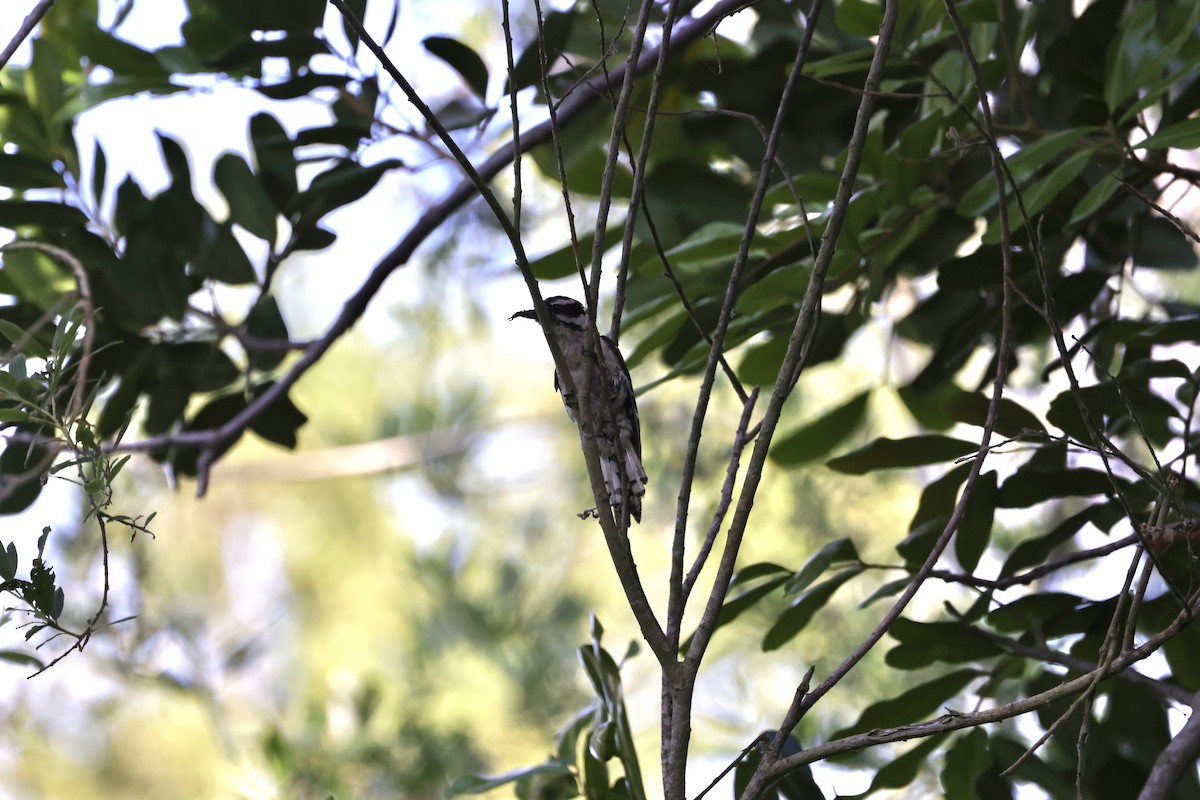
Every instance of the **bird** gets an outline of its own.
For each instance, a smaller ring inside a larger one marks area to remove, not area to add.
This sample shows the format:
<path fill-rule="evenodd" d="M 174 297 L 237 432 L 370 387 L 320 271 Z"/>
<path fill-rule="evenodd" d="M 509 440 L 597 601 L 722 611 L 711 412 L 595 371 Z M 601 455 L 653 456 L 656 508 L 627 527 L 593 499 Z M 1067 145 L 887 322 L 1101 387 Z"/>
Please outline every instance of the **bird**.
<path fill-rule="evenodd" d="M 586 426 L 580 424 L 580 406 L 573 392 L 565 389 L 556 368 L 554 387 L 561 394 L 568 416 L 583 430 L 594 436 L 599 454 L 601 470 L 610 505 L 620 514 L 625 498 L 625 487 L 629 489 L 628 510 L 631 517 L 640 523 L 647 476 L 642 463 L 640 423 L 632 381 L 626 364 L 615 343 L 603 334 L 599 338 L 601 351 L 594 361 L 589 387 L 588 409 L 594 423 Z M 545 301 L 554 333 L 569 371 L 575 391 L 582 391 L 589 324 L 586 308 L 579 302 L 566 296 L 552 296 Z M 509 320 L 519 317 L 536 320 L 536 310 L 529 309 L 514 313 Z"/>

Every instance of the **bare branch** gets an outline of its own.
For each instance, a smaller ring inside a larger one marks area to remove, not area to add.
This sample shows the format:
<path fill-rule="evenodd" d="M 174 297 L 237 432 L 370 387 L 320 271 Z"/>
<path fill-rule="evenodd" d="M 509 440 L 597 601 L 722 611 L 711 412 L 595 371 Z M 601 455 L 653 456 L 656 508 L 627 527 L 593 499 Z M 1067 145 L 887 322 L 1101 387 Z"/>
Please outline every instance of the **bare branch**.
<path fill-rule="evenodd" d="M 40 21 L 53 5 L 55 0 L 39 0 L 38 4 L 33 8 L 23 21 L 13 38 L 0 54 L 0 68 L 5 67 L 23 41 L 29 36 Z"/>

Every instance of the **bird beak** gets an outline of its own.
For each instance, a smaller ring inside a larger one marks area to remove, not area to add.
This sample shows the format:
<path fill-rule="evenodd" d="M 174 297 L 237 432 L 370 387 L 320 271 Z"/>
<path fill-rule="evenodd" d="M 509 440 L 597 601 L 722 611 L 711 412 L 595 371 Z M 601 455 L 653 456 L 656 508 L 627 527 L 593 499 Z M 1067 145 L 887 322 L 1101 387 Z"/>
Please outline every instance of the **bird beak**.
<path fill-rule="evenodd" d="M 519 317 L 536 320 L 536 313 L 534 309 L 527 310 L 519 311 L 509 317 L 510 321 L 511 321 Z"/>

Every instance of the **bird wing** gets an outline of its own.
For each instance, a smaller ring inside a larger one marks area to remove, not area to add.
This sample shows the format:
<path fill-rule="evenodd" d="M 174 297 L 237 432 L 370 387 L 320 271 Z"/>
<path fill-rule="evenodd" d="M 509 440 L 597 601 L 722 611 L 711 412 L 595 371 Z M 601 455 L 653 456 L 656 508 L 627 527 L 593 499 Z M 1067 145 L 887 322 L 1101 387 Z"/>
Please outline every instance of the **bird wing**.
<path fill-rule="evenodd" d="M 635 451 L 640 461 L 641 451 L 640 422 L 636 406 L 636 399 L 629 370 L 618 348 L 608 336 L 601 336 L 602 346 L 618 367 L 618 370 L 609 370 L 608 380 L 610 385 L 611 395 L 625 418 L 631 420 L 632 424 L 631 438 Z"/>

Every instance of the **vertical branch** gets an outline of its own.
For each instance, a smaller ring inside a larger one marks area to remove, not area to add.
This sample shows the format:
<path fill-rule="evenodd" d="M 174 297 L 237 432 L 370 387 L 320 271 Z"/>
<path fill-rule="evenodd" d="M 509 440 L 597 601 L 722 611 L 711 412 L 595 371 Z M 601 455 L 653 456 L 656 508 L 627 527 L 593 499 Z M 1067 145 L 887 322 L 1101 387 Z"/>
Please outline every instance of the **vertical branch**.
<path fill-rule="evenodd" d="M 723 358 L 724 343 L 738 294 L 740 280 L 746 264 L 782 131 L 784 118 L 809 50 L 816 25 L 824 0 L 814 0 L 802 40 L 795 57 L 792 70 L 785 84 L 771 131 L 766 140 L 755 192 L 752 199 L 745 229 L 731 272 L 709 350 L 709 354 L 695 408 L 683 465 L 678 498 L 672 556 L 668 613 L 668 634 L 678 646 L 684 608 L 683 569 L 687 521 L 699 445 L 718 366 Z M 818 286 L 815 296 L 819 301 L 819 281 L 814 271 L 814 281 Z"/>
<path fill-rule="evenodd" d="M 509 0 L 502 0 L 502 28 L 504 37 L 510 93 L 509 93 L 512 124 L 513 162 L 513 226 L 519 234 L 521 229 L 522 201 L 521 136 L 517 94 L 513 80 L 515 74 L 515 66 L 511 25 Z"/>
<path fill-rule="evenodd" d="M 814 0 L 802 40 L 785 84 L 760 165 L 756 187 L 748 210 L 745 228 L 726 288 L 696 405 L 685 458 L 672 547 L 667 622 L 667 637 L 674 651 L 678 651 L 684 608 L 684 556 L 688 507 L 702 430 L 733 310 L 773 168 L 787 112 L 809 50 L 822 0 Z M 670 747 L 663 764 L 665 796 L 671 800 L 684 797 L 686 767 L 694 686 L 704 648 L 714 628 L 729 578 L 725 571 L 727 561 L 731 573 L 741 534 L 731 530 L 714 591 L 705 610 L 706 629 L 698 630 L 680 670 L 674 675 L 664 675 L 664 681 L 671 679 L 672 700 L 668 716 L 664 708 L 664 738 L 670 737 Z M 732 527 L 737 527 L 737 515 L 747 513 L 753 497 L 744 487 Z M 762 464 L 755 466 L 753 460 L 747 474 L 747 485 L 757 483 Z M 754 453 L 765 455 L 764 443 L 771 439 L 765 428 L 760 433 Z M 848 169 L 854 170 L 862 151 L 861 142 L 857 155 L 848 160 Z M 841 205 L 849 203 L 848 185 Z M 773 397 L 772 402 L 782 406 L 782 398 Z M 861 138 L 865 142 L 865 120 Z M 831 219 L 830 230 L 838 227 Z"/>
<path fill-rule="evenodd" d="M 671 0 L 667 9 L 662 33 L 663 39 L 651 84 L 641 144 L 633 168 L 633 183 L 622 241 L 622 248 L 618 268 L 614 308 L 609 334 L 616 342 L 619 334 L 621 316 L 625 298 L 625 285 L 630 266 L 629 262 L 639 207 L 644 201 L 645 172 L 651 146 L 661 93 L 662 80 L 665 70 L 678 4 L 678 0 Z"/>

